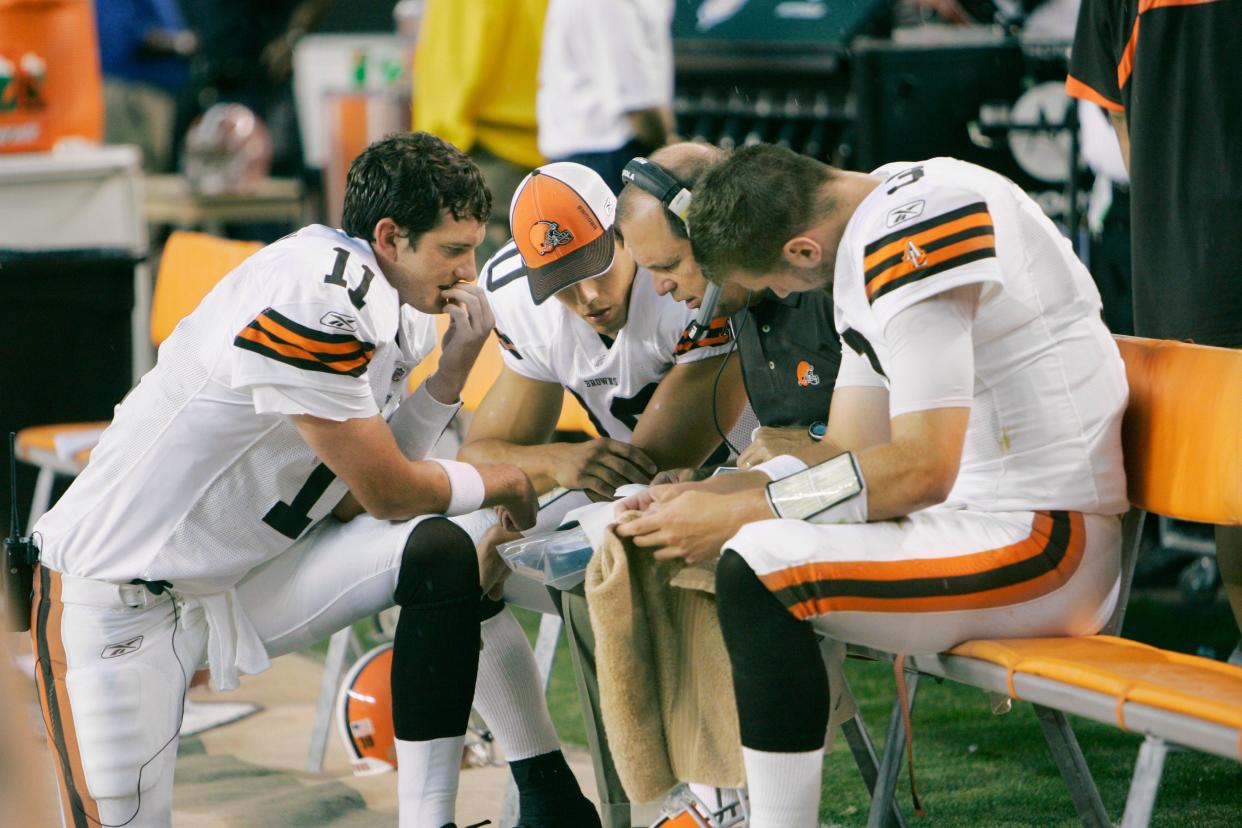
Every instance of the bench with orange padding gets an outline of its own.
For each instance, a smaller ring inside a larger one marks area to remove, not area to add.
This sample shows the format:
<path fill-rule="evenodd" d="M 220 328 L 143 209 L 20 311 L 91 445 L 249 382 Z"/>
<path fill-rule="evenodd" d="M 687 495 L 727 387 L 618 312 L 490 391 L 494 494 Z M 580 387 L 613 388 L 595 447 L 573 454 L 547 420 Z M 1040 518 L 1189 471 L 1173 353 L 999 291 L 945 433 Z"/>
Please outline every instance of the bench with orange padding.
<path fill-rule="evenodd" d="M 150 333 L 152 343 L 158 346 L 168 337 L 181 319 L 195 309 L 202 299 L 220 279 L 262 246 L 259 242 L 225 240 L 197 232 L 179 231 L 170 235 L 162 251 L 152 302 Z M 108 424 L 104 421 L 45 425 L 26 428 L 17 433 L 16 458 L 39 468 L 29 520 L 31 526 L 49 507 L 55 475 L 75 476 L 81 472 L 99 435 Z"/>
<path fill-rule="evenodd" d="M 1117 609 L 1101 634 L 1089 637 L 968 641 L 943 654 L 907 659 L 908 683 L 917 687 L 918 674 L 932 675 L 1032 703 L 1083 825 L 1112 826 L 1065 713 L 1077 715 L 1148 736 L 1140 749 L 1121 825 L 1125 828 L 1148 825 L 1170 743 L 1242 761 L 1242 667 L 1169 651 L 1119 638 L 1145 512 L 1220 525 L 1242 525 L 1242 351 L 1159 340 L 1117 337 L 1131 391 L 1123 427 L 1124 458 L 1131 511 L 1123 520 L 1122 581 Z M 868 825 L 883 825 L 900 762 L 902 723 L 895 716 L 882 761 Z"/>

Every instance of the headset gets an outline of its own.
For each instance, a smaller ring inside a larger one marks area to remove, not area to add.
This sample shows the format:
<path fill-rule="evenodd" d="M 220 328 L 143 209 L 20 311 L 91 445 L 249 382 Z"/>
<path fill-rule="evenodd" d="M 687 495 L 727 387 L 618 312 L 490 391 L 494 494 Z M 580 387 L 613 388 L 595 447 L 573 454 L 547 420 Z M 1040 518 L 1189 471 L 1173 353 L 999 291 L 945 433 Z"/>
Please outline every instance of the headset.
<path fill-rule="evenodd" d="M 627 163 L 622 172 L 622 180 L 656 197 L 666 209 L 679 219 L 688 230 L 687 217 L 692 198 L 691 192 L 666 171 L 644 157 L 636 157 Z M 700 305 L 697 316 L 688 331 L 693 340 L 701 339 L 708 331 L 713 318 L 721 289 L 719 285 L 709 281 Z"/>

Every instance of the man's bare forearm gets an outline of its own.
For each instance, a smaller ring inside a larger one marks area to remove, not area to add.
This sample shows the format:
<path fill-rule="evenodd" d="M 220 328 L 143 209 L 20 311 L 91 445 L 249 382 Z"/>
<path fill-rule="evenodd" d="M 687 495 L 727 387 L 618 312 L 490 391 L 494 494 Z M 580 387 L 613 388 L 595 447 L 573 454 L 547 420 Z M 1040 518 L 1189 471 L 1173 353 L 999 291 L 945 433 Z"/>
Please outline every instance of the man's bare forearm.
<path fill-rule="evenodd" d="M 461 448 L 458 455 L 458 460 L 475 464 L 488 463 L 502 463 L 514 465 L 529 477 L 536 491 L 541 494 L 554 488 L 557 484 L 551 473 L 547 455 L 549 444 L 527 446 L 496 439 L 482 439 L 468 443 Z"/>

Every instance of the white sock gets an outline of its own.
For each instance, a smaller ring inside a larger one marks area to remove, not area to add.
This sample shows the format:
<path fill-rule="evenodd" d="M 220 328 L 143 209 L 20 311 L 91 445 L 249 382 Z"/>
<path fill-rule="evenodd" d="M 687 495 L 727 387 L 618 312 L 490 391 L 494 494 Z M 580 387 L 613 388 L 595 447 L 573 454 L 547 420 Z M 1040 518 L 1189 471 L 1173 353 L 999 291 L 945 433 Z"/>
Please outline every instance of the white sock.
<path fill-rule="evenodd" d="M 823 749 L 805 752 L 783 753 L 759 751 L 743 747 L 743 756 L 747 777 L 751 816 L 747 828 L 817 828 L 822 776 Z"/>
<path fill-rule="evenodd" d="M 532 650 L 523 630 L 510 610 L 506 608 L 481 624 L 482 650 L 480 654 L 474 706 L 496 737 L 508 761 L 516 761 L 560 750 L 561 746 L 550 718 Z"/>
<path fill-rule="evenodd" d="M 399 828 L 440 828 L 454 821 L 454 812 L 464 741 L 464 735 L 423 741 L 395 740 L 398 765 Z"/>

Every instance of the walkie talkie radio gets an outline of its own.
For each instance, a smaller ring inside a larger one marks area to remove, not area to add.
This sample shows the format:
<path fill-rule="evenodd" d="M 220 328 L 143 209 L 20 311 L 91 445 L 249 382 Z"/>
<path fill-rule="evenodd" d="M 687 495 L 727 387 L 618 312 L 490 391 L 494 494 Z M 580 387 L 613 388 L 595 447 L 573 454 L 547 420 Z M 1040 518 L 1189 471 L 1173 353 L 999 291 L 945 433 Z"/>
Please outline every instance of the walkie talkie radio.
<path fill-rule="evenodd" d="M 16 484 L 16 461 L 15 434 L 10 432 L 10 531 L 4 542 L 5 551 L 3 576 L 5 603 L 4 613 L 10 630 L 16 632 L 29 631 L 30 623 L 34 565 L 38 560 L 38 550 L 31 538 L 21 534 L 17 503 Z"/>

